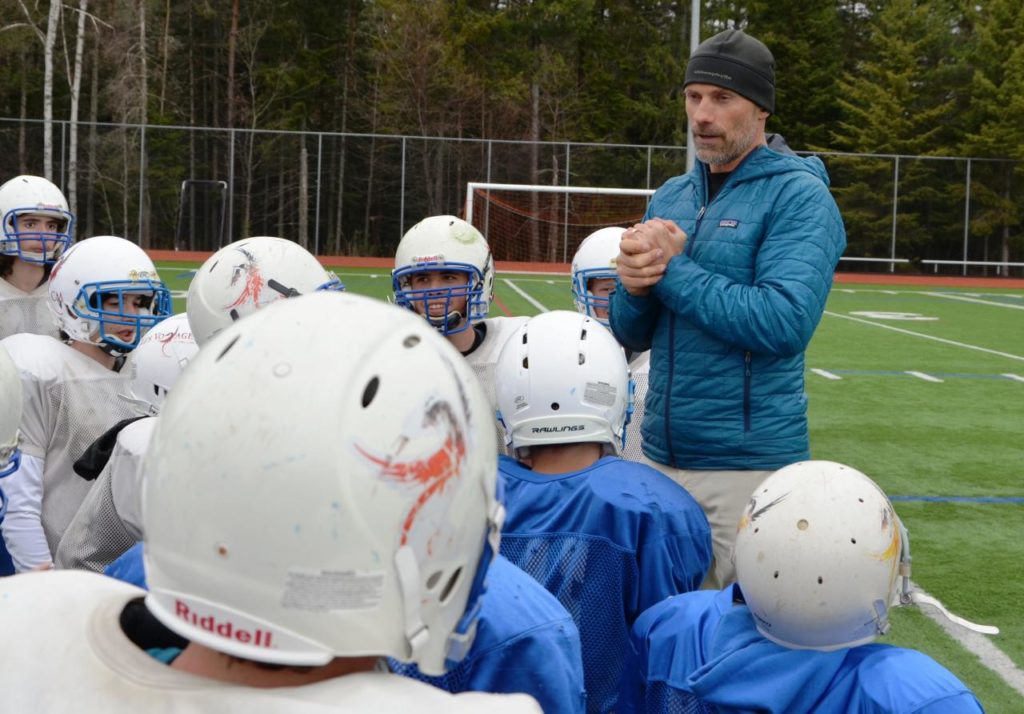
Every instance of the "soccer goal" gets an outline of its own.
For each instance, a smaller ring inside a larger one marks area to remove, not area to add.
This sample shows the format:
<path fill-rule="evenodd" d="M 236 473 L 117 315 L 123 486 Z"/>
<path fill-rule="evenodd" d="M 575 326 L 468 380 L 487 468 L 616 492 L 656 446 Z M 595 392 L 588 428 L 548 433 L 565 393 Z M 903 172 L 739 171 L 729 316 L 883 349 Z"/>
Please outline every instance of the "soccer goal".
<path fill-rule="evenodd" d="M 626 227 L 641 220 L 654 190 L 601 187 L 578 187 L 468 182 L 464 218 L 484 234 L 496 260 L 523 262 L 568 263 L 581 243 L 589 234 L 603 227 L 616 226 Z"/>

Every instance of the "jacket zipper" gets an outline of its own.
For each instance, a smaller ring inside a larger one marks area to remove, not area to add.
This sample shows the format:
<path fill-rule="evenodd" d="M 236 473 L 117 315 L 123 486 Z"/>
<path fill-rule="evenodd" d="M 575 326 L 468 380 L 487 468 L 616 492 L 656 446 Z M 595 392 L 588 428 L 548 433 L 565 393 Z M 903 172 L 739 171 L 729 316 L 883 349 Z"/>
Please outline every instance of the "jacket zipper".
<path fill-rule="evenodd" d="M 670 408 L 675 359 L 675 341 L 674 337 L 675 327 L 675 317 L 669 322 L 669 341 L 671 356 L 669 360 L 669 366 L 664 414 L 665 437 L 668 454 L 668 462 L 672 467 L 677 468 L 672 441 L 671 429 Z M 693 239 L 699 230 L 707 205 L 702 205 L 696 217 L 693 236 L 688 236 L 683 252 L 688 256 L 692 254 Z M 705 180 L 705 196 L 707 195 L 706 178 Z"/>
<path fill-rule="evenodd" d="M 744 359 L 745 365 L 743 395 L 743 411 L 744 431 L 748 433 L 751 429 L 751 412 L 750 397 L 752 374 L 751 363 L 752 365 L 752 355 L 751 351 L 746 351 Z"/>

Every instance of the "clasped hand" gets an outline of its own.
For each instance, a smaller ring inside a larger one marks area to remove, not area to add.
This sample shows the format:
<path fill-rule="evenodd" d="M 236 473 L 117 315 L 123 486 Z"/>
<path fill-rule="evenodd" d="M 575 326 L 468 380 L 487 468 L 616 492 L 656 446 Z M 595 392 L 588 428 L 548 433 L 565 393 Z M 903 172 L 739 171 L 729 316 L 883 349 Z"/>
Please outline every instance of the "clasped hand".
<path fill-rule="evenodd" d="M 620 253 L 617 259 L 617 274 L 624 287 L 631 295 L 640 296 L 647 295 L 651 289 L 664 275 L 669 260 L 682 252 L 687 236 L 674 222 L 657 218 L 653 218 L 644 223 L 639 223 L 625 231 L 620 242 Z"/>

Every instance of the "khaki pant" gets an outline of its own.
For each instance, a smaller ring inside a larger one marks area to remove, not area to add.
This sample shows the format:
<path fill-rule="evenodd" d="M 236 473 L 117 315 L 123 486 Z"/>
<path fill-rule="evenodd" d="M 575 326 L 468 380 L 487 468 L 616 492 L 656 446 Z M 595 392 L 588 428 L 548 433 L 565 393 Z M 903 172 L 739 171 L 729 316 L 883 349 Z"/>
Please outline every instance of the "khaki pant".
<path fill-rule="evenodd" d="M 711 528 L 713 552 L 713 560 L 701 589 L 720 589 L 735 581 L 735 572 L 732 555 L 738 524 L 754 490 L 773 471 L 759 470 L 742 470 L 722 471 L 677 469 L 651 460 L 644 456 L 642 461 L 663 473 L 686 489 L 702 507 Z"/>

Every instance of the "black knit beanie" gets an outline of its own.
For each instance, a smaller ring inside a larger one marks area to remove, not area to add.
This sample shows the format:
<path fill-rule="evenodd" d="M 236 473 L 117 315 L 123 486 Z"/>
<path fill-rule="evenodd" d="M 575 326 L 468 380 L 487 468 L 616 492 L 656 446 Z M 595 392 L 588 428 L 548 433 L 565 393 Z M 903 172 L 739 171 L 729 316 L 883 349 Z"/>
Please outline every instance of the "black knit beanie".
<path fill-rule="evenodd" d="M 690 59 L 686 70 L 684 86 L 694 83 L 710 84 L 732 90 L 771 113 L 775 111 L 775 84 L 774 59 L 770 51 L 763 43 L 739 30 L 726 30 L 702 42 Z"/>

